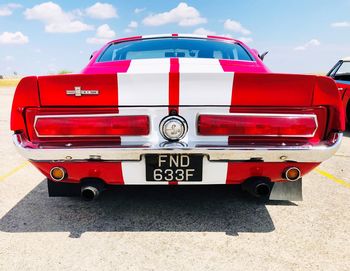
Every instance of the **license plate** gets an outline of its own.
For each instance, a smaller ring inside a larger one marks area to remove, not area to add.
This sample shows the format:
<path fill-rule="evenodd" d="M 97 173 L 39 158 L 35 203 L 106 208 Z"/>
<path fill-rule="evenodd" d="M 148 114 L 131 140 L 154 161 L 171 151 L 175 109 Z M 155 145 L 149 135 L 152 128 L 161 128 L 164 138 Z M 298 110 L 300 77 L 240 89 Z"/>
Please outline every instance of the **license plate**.
<path fill-rule="evenodd" d="M 146 180 L 149 181 L 170 182 L 174 181 L 181 182 L 198 182 L 202 180 L 203 155 L 191 154 L 149 154 L 145 155 L 146 161 Z"/>

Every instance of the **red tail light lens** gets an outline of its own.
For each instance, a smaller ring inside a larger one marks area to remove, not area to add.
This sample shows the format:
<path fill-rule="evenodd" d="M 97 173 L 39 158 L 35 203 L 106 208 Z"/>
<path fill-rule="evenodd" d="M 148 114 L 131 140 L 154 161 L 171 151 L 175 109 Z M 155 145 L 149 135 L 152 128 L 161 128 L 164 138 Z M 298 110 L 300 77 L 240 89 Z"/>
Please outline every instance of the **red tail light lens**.
<path fill-rule="evenodd" d="M 231 115 L 200 115 L 198 121 L 198 134 L 205 136 L 237 136 L 242 137 L 246 136 L 263 137 L 294 137 L 311 138 L 315 135 L 318 125 L 316 115 L 312 114 L 299 115 L 297 114 L 255 114 L 235 113 Z"/>
<path fill-rule="evenodd" d="M 141 136 L 149 134 L 149 120 L 148 116 L 139 115 L 137 116 L 121 116 L 113 114 L 97 114 L 95 115 L 39 115 L 35 117 L 34 127 L 37 137 L 104 137 L 127 136 Z"/>

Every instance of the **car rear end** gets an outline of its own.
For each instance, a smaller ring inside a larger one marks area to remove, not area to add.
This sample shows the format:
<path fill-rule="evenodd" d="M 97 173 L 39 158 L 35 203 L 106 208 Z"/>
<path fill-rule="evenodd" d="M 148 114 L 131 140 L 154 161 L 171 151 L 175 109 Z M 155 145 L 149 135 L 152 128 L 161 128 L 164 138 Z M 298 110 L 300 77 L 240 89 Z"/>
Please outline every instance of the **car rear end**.
<path fill-rule="evenodd" d="M 29 77 L 22 80 L 16 89 L 11 118 L 11 128 L 14 132 L 13 139 L 18 150 L 48 178 L 50 196 L 69 196 L 82 194 L 91 200 L 101 191 L 119 185 L 192 185 L 243 184 L 247 190 L 256 195 L 268 195 L 275 184 L 294 183 L 334 154 L 340 145 L 344 123 L 340 97 L 335 84 L 331 79 L 315 76 L 260 73 L 247 73 L 227 71 L 228 64 L 216 59 L 171 58 L 165 59 L 144 59 L 132 60 L 125 71 L 114 74 L 86 74 L 55 76 Z"/>

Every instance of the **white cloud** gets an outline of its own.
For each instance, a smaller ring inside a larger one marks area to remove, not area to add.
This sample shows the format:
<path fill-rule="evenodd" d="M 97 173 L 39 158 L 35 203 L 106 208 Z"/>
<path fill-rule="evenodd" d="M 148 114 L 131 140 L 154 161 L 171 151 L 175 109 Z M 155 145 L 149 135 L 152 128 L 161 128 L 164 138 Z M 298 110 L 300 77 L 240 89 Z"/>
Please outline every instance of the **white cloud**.
<path fill-rule="evenodd" d="M 10 55 L 8 55 L 4 57 L 4 60 L 8 62 L 15 60 L 14 59 L 14 57 Z"/>
<path fill-rule="evenodd" d="M 8 16 L 12 15 L 12 12 L 9 8 L 5 7 L 0 7 L 0 16 Z"/>
<path fill-rule="evenodd" d="M 337 28 L 345 28 L 350 27 L 350 22 L 346 21 L 342 21 L 344 22 L 336 22 L 331 24 L 332 27 Z"/>
<path fill-rule="evenodd" d="M 193 34 L 198 35 L 208 36 L 211 35 L 216 35 L 216 32 L 203 28 L 200 28 L 196 29 L 193 33 Z"/>
<path fill-rule="evenodd" d="M 29 42 L 29 38 L 21 33 L 22 32 L 13 32 L 15 33 L 9 32 L 2 32 L 4 33 L 0 34 L 0 44 L 25 44 Z"/>
<path fill-rule="evenodd" d="M 138 14 L 146 10 L 146 8 L 135 8 L 134 11 L 135 14 Z"/>
<path fill-rule="evenodd" d="M 85 10 L 87 15 L 93 18 L 100 19 L 107 19 L 114 18 L 118 17 L 116 8 L 112 5 L 107 3 L 102 3 L 98 2 L 93 5 L 89 7 Z"/>
<path fill-rule="evenodd" d="M 14 3 L 10 3 L 5 5 L 0 6 L 0 16 L 8 16 L 12 15 L 14 9 L 21 8 L 22 6 L 22 5 Z"/>
<path fill-rule="evenodd" d="M 253 42 L 253 38 L 249 37 L 244 37 L 244 36 L 236 38 L 234 38 L 231 34 L 225 33 L 227 34 L 220 34 L 217 36 L 224 37 L 234 39 L 236 39 L 244 43 L 249 43 Z M 217 33 L 213 31 L 203 28 L 197 28 L 193 33 L 193 34 L 200 35 L 208 36 L 211 35 L 217 35 Z"/>
<path fill-rule="evenodd" d="M 225 37 L 232 38 L 239 40 L 244 43 L 249 43 L 253 42 L 253 38 L 247 36 L 251 34 L 251 31 L 244 27 L 240 22 L 229 19 L 227 19 L 224 23 L 224 28 L 229 31 L 236 33 L 238 33 L 245 36 L 235 37 L 234 37 L 230 34 L 224 34 Z"/>
<path fill-rule="evenodd" d="M 148 26 L 158 26 L 172 23 L 176 23 L 180 26 L 192 26 L 205 23 L 207 22 L 207 19 L 201 16 L 199 12 L 196 8 L 189 6 L 186 3 L 182 2 L 175 8 L 169 11 L 157 14 L 151 15 L 147 17 L 143 20 L 143 23 Z"/>
<path fill-rule="evenodd" d="M 110 41 L 116 37 L 116 33 L 110 28 L 108 24 L 104 24 L 100 26 L 97 29 L 95 37 L 91 37 L 86 40 L 87 43 L 92 44 L 104 44 Z"/>
<path fill-rule="evenodd" d="M 138 22 L 135 21 L 131 21 L 128 26 L 128 28 L 133 28 L 134 29 L 138 27 Z"/>
<path fill-rule="evenodd" d="M 37 20 L 43 22 L 45 25 L 45 31 L 51 33 L 73 33 L 85 31 L 93 29 L 93 26 L 84 23 L 76 19 L 74 14 L 71 12 L 64 12 L 60 6 L 52 2 L 46 2 L 41 4 L 37 5 L 32 8 L 28 9 L 24 12 L 26 19 L 31 20 Z"/>
<path fill-rule="evenodd" d="M 68 22 L 61 24 L 51 24 L 46 26 L 45 28 L 46 32 L 53 33 L 73 33 L 85 31 L 94 29 L 93 28 L 93 27 L 85 24 L 80 21 L 68 21 Z"/>
<path fill-rule="evenodd" d="M 97 29 L 96 33 L 98 37 L 107 38 L 114 38 L 116 35 L 116 33 L 110 28 L 108 24 L 104 24 L 102 25 Z"/>
<path fill-rule="evenodd" d="M 131 21 L 128 26 L 125 30 L 126 33 L 129 33 L 133 31 L 137 28 L 138 28 L 138 22 L 134 21 Z"/>
<path fill-rule="evenodd" d="M 79 9 L 75 9 L 69 12 L 70 13 L 72 17 L 76 18 L 77 17 L 82 17 L 84 16 L 84 12 L 81 10 Z"/>
<path fill-rule="evenodd" d="M 242 42 L 247 44 L 253 42 L 253 38 L 249 37 L 240 37 L 236 39 Z"/>
<path fill-rule="evenodd" d="M 238 33 L 245 35 L 250 35 L 251 33 L 251 31 L 244 27 L 242 25 L 240 22 L 229 19 L 227 19 L 224 23 L 224 27 L 226 30 Z"/>
<path fill-rule="evenodd" d="M 313 39 L 309 41 L 303 45 L 299 46 L 294 48 L 294 50 L 299 51 L 304 51 L 311 47 L 316 47 L 321 45 L 320 41 L 316 39 Z"/>
<path fill-rule="evenodd" d="M 226 33 L 227 34 L 222 34 L 218 36 L 234 39 L 234 37 L 230 34 Z"/>
<path fill-rule="evenodd" d="M 8 7 L 12 9 L 22 8 L 22 5 L 17 3 L 10 3 L 6 5 L 8 6 Z"/>
<path fill-rule="evenodd" d="M 56 64 L 52 63 L 48 64 L 47 66 L 49 73 L 56 73 L 58 69 L 58 66 Z"/>

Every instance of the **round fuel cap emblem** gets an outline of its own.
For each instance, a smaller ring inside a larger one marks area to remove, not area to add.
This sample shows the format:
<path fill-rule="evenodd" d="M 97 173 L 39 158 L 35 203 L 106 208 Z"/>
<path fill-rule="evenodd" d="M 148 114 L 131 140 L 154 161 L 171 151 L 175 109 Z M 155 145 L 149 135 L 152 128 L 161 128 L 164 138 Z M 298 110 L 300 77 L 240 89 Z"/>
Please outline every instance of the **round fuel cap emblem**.
<path fill-rule="evenodd" d="M 160 131 L 162 135 L 166 140 L 171 141 L 177 141 L 181 139 L 186 135 L 188 128 L 187 124 L 184 118 L 183 118 L 179 116 L 168 116 L 161 121 L 160 126 Z"/>

